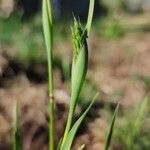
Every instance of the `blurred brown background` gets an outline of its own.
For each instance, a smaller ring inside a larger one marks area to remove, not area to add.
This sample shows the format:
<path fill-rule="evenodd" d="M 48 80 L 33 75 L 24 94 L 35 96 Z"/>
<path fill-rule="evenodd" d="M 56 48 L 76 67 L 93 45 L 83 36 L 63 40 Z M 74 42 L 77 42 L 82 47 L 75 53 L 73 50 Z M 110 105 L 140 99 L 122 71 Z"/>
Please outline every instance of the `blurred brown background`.
<path fill-rule="evenodd" d="M 150 122 L 149 115 L 150 107 L 149 103 L 150 81 L 150 0 L 96 0 L 94 15 L 94 19 L 91 34 L 89 41 L 89 49 L 90 59 L 86 83 L 82 91 L 80 98 L 80 103 L 76 112 L 76 118 L 83 112 L 91 99 L 91 97 L 95 91 L 101 92 L 95 104 L 91 110 L 78 132 L 73 148 L 76 150 L 79 145 L 86 144 L 85 149 L 92 150 L 99 150 L 103 149 L 104 144 L 113 112 L 117 102 L 120 101 L 121 105 L 116 123 L 111 146 L 111 150 L 130 150 L 131 142 L 131 138 L 134 140 L 133 147 L 136 150 L 150 150 L 150 130 L 149 126 Z M 15 100 L 19 100 L 20 116 L 20 127 L 23 144 L 23 150 L 36 150 L 40 149 L 44 150 L 48 150 L 48 110 L 47 73 L 46 52 L 43 38 L 41 16 L 41 0 L 0 0 L 0 150 L 7 150 L 11 149 L 12 137 L 12 107 Z M 56 140 L 57 142 L 63 131 L 65 124 L 67 112 L 69 106 L 70 94 L 70 72 L 72 52 L 70 25 L 72 24 L 73 15 L 80 18 L 83 23 L 86 21 L 88 9 L 88 0 L 53 0 L 54 28 L 54 70 L 55 86 L 56 108 Z M 140 119 L 140 124 L 134 137 L 131 131 L 135 128 L 135 122 L 141 110 L 143 115 Z M 144 106 L 145 97 L 148 97 L 148 103 Z"/>

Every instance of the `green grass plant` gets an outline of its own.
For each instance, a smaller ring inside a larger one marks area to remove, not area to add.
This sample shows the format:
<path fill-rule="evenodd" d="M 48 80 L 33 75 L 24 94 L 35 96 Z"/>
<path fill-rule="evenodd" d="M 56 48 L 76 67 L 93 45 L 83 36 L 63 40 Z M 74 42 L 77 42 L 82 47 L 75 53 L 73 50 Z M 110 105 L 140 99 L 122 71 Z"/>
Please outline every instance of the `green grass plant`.
<path fill-rule="evenodd" d="M 79 95 L 81 91 L 86 75 L 88 63 L 88 49 L 87 42 L 86 40 L 89 35 L 90 30 L 92 21 L 94 6 L 94 0 L 90 0 L 90 2 L 89 13 L 86 27 L 82 26 L 79 20 L 74 19 L 74 24 L 71 29 L 72 29 L 73 49 L 72 73 L 71 76 L 71 98 L 70 105 L 67 122 L 65 131 L 62 140 L 61 144 L 60 149 L 64 149 L 65 145 L 69 148 L 68 144 L 66 144 L 66 140 L 68 136 L 72 136 L 72 142 L 73 140 L 77 129 L 81 123 L 87 112 L 91 106 L 91 104 L 88 108 L 79 119 L 71 129 L 74 114 L 78 101 Z M 49 145 L 49 149 L 52 150 L 54 149 L 54 104 L 54 97 L 53 90 L 54 92 L 53 83 L 53 69 L 52 71 L 53 66 L 52 62 L 53 62 L 52 48 L 53 40 L 53 29 L 52 16 L 52 12 L 51 1 L 45 0 L 43 0 L 43 27 L 46 46 L 47 50 L 48 70 L 49 87 L 50 107 L 50 120 L 49 131 L 50 135 L 49 138 L 50 140 Z M 71 141 L 70 143 L 70 148 L 71 146 Z"/>
<path fill-rule="evenodd" d="M 82 25 L 79 19 L 74 18 L 74 22 L 71 28 L 72 33 L 73 53 L 71 73 L 71 97 L 69 110 L 67 120 L 66 127 L 63 135 L 58 145 L 55 142 L 55 130 L 54 126 L 55 126 L 54 122 L 55 118 L 54 119 L 55 111 L 54 86 L 53 75 L 53 61 L 54 63 L 53 56 L 53 28 L 52 5 L 52 1 L 50 0 L 43 0 L 42 7 L 42 11 L 43 29 L 46 48 L 47 52 L 48 72 L 48 80 L 49 102 L 49 118 L 50 116 L 49 125 L 49 150 L 71 150 L 71 147 L 75 138 L 75 136 L 82 122 L 89 111 L 90 109 L 93 105 L 98 95 L 98 92 L 94 95 L 92 100 L 81 116 L 76 120 L 74 124 L 73 125 L 74 120 L 74 116 L 77 104 L 79 104 L 79 98 L 86 76 L 88 65 L 88 47 L 87 38 L 89 37 L 91 26 L 93 16 L 94 6 L 95 1 L 94 0 L 90 0 L 89 7 L 89 11 L 86 26 Z M 14 150 L 21 150 L 21 146 L 20 141 L 21 139 L 19 135 L 18 124 L 18 110 L 17 105 L 16 103 L 14 108 L 13 123 L 13 146 Z M 113 117 L 109 133 L 107 138 L 105 150 L 108 150 L 110 143 L 113 131 L 115 121 L 118 109 L 118 105 L 113 116 Z M 79 150 L 84 149 L 84 145 L 78 148 L 81 149 Z"/>
<path fill-rule="evenodd" d="M 143 149 L 148 150 L 150 145 L 148 139 L 150 136 L 149 132 L 147 132 L 149 128 L 148 121 L 150 106 L 149 104 L 150 96 L 148 93 L 144 98 L 140 105 L 131 111 L 129 110 L 122 119 L 118 119 L 117 126 L 117 127 L 114 133 L 114 140 L 116 140 L 120 142 L 124 150 L 132 150 L 136 149 L 138 150 Z"/>

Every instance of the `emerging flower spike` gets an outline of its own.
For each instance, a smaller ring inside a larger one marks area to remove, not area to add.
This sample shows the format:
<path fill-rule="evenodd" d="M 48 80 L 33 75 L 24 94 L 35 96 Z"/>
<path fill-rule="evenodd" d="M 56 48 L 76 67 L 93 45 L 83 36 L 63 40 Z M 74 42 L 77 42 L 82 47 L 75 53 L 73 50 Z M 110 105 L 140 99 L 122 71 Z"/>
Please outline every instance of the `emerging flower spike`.
<path fill-rule="evenodd" d="M 73 102 L 74 100 L 74 104 L 76 107 L 77 100 L 79 95 L 81 91 L 82 86 L 86 76 L 88 63 L 88 48 L 86 39 L 87 37 L 87 33 L 86 28 L 83 28 L 80 22 L 75 19 L 74 20 L 74 25 L 72 26 L 72 30 L 73 48 L 73 57 L 72 66 L 71 83 L 71 97 Z"/>
<path fill-rule="evenodd" d="M 72 64 L 71 81 L 71 99 L 70 103 L 69 114 L 67 123 L 66 128 L 64 135 L 63 142 L 62 140 L 62 145 L 63 145 L 70 130 L 72 123 L 72 121 L 75 109 L 78 102 L 78 98 L 80 94 L 83 84 L 84 83 L 87 71 L 88 63 L 88 48 L 86 39 L 87 37 L 87 29 L 82 27 L 81 23 L 75 19 L 74 20 L 74 24 L 71 29 L 72 29 L 73 48 L 73 57 Z"/>
<path fill-rule="evenodd" d="M 74 19 L 74 23 L 72 27 L 71 28 L 72 33 L 73 45 L 73 53 L 74 59 L 76 59 L 80 51 L 80 49 L 85 45 L 83 44 L 87 45 L 86 41 L 87 35 L 87 30 L 84 29 L 81 24 L 79 20 L 78 22 L 75 17 Z"/>

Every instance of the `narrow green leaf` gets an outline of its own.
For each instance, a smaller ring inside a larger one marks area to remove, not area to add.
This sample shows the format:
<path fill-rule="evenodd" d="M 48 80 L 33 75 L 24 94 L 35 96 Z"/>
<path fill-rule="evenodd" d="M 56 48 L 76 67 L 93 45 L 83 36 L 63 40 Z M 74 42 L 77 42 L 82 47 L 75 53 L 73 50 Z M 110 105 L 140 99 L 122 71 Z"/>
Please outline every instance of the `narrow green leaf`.
<path fill-rule="evenodd" d="M 93 17 L 94 8 L 95 0 L 90 0 L 89 9 L 87 23 L 86 27 L 87 31 L 87 35 L 89 36 L 90 31 Z"/>
<path fill-rule="evenodd" d="M 51 1 L 47 0 L 43 0 L 42 11 L 43 27 L 44 36 L 46 45 L 47 53 L 48 67 L 48 71 L 49 91 L 52 95 L 53 91 L 53 78 L 52 73 L 53 75 L 52 70 L 52 51 L 53 37 L 53 33 L 52 18 L 51 5 Z"/>
<path fill-rule="evenodd" d="M 51 51 L 52 43 L 52 19 L 51 8 L 51 4 L 50 2 L 52 1 L 47 0 L 43 0 L 42 9 L 42 18 L 43 26 L 44 36 L 46 44 L 47 50 L 49 52 Z"/>
<path fill-rule="evenodd" d="M 77 131 L 83 120 L 94 103 L 98 95 L 98 92 L 94 97 L 89 106 L 86 110 L 75 123 L 69 133 L 64 144 L 62 146 L 61 150 L 70 150 L 71 148 L 71 146 L 75 137 L 75 135 Z"/>
<path fill-rule="evenodd" d="M 19 129 L 18 113 L 18 107 L 17 102 L 16 100 L 13 108 L 13 117 L 12 115 L 13 119 L 13 150 L 21 150 L 21 139 Z"/>
<path fill-rule="evenodd" d="M 108 149 L 110 145 L 111 140 L 113 132 L 115 122 L 118 111 L 119 107 L 119 102 L 117 105 L 114 113 L 112 119 L 109 131 L 105 145 L 105 150 L 109 150 Z"/>

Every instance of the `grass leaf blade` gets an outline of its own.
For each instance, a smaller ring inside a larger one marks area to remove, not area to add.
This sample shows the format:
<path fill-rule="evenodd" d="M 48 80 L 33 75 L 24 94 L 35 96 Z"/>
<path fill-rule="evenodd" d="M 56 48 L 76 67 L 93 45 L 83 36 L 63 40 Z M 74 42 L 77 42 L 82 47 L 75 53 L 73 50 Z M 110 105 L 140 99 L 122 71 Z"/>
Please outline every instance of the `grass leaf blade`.
<path fill-rule="evenodd" d="M 53 81 L 51 80 L 53 80 L 52 76 L 53 78 L 52 73 L 52 51 L 53 35 L 52 19 L 51 8 L 51 1 L 47 0 L 43 0 L 42 12 L 43 26 L 44 37 L 47 51 L 48 68 L 48 72 L 49 86 L 49 92 L 53 93 Z"/>
<path fill-rule="evenodd" d="M 70 150 L 71 148 L 71 146 L 73 142 L 75 135 L 78 129 L 86 115 L 94 103 L 98 95 L 98 92 L 94 97 L 90 104 L 86 110 L 75 123 L 69 133 L 65 142 L 62 146 L 61 150 Z"/>
<path fill-rule="evenodd" d="M 94 8 L 95 0 L 90 0 L 88 16 L 86 28 L 87 30 L 87 35 L 89 36 L 90 31 L 93 17 Z"/>
<path fill-rule="evenodd" d="M 117 105 L 114 113 L 113 116 L 110 127 L 109 131 L 105 145 L 105 150 L 109 150 L 108 149 L 110 145 L 111 140 L 113 132 L 115 122 L 118 111 L 119 107 L 119 102 Z"/>

